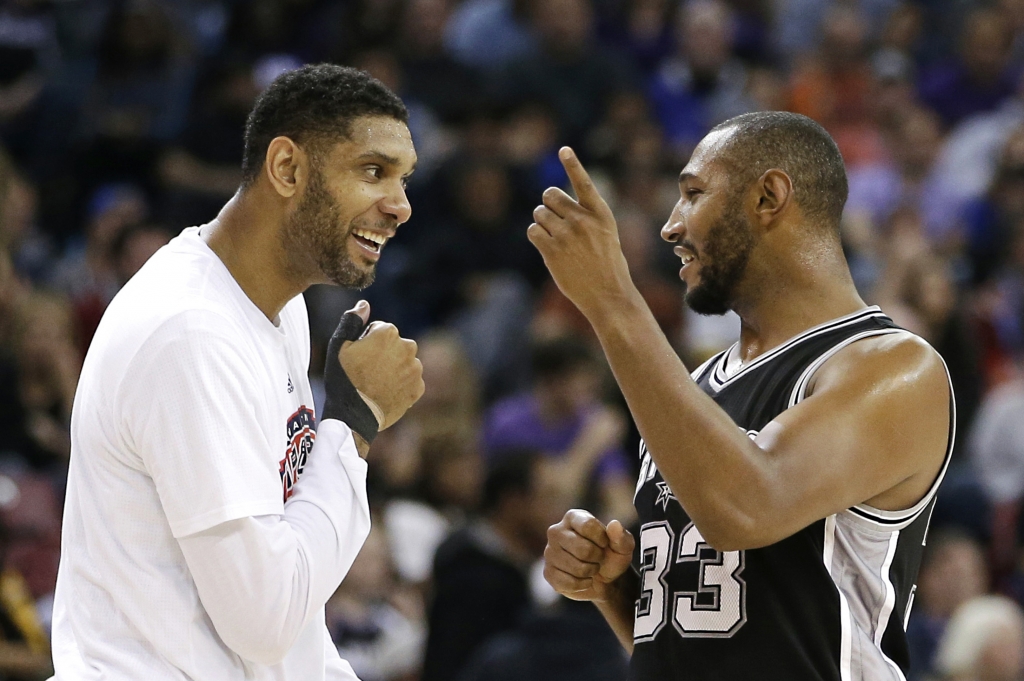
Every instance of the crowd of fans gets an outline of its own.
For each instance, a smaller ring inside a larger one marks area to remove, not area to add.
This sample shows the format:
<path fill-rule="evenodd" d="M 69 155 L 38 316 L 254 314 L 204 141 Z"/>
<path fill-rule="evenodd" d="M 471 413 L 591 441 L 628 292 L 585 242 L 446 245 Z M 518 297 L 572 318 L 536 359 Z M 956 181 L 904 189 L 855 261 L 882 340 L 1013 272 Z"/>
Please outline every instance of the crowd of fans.
<path fill-rule="evenodd" d="M 657 234 L 678 195 L 676 176 L 698 140 L 717 122 L 752 109 L 788 109 L 814 117 L 836 137 L 851 180 L 844 225 L 846 250 L 862 296 L 938 348 L 953 374 L 959 418 L 955 458 L 940 497 L 908 627 L 915 679 L 1019 681 L 1024 677 L 1024 91 L 1024 3 L 1019 0 L 290 0 L 3 0 L 0 14 L 0 678 L 44 678 L 48 668 L 47 630 L 59 551 L 61 502 L 70 448 L 68 426 L 81 361 L 105 306 L 149 256 L 183 227 L 209 221 L 239 186 L 243 120 L 259 92 L 278 74 L 304 63 L 328 61 L 365 68 L 405 98 L 420 162 L 408 189 L 414 217 L 388 245 L 368 298 L 377 317 L 419 340 L 427 393 L 403 421 L 380 435 L 371 453 L 370 487 L 375 529 L 326 613 L 334 641 L 364 681 L 624 680 L 626 659 L 594 607 L 557 598 L 537 570 L 547 527 L 575 505 L 630 523 L 638 438 L 585 320 L 554 286 L 524 233 L 544 187 L 567 184 L 555 155 L 560 144 L 574 145 L 612 206 L 633 277 L 671 342 L 690 367 L 734 340 L 737 317 L 702 318 L 685 311 L 674 258 Z M 316 388 L 327 337 L 356 293 L 315 286 L 307 294 L 314 348 L 310 374 Z"/>

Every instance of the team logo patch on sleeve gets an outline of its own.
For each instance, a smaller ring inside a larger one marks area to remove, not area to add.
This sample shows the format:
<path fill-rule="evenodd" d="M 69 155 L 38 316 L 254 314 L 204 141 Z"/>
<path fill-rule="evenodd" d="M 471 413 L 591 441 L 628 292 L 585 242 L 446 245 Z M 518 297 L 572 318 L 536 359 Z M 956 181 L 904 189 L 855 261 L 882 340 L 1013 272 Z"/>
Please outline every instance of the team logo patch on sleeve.
<path fill-rule="evenodd" d="M 315 416 L 309 408 L 301 406 L 294 414 L 289 417 L 286 430 L 288 441 L 285 457 L 280 461 L 279 468 L 283 489 L 283 497 L 286 502 L 293 494 L 295 485 L 302 473 L 315 439 Z"/>

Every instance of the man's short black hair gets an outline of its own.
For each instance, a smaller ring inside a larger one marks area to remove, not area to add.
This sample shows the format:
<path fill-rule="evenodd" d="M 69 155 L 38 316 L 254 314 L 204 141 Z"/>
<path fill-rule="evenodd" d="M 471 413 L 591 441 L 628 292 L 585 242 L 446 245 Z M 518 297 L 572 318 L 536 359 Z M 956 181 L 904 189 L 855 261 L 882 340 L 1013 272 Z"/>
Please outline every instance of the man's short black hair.
<path fill-rule="evenodd" d="M 720 156 L 734 174 L 734 186 L 744 188 L 770 169 L 780 169 L 790 177 L 797 202 L 806 216 L 821 221 L 838 231 L 844 206 L 848 195 L 848 181 L 842 156 L 835 142 L 824 128 L 808 117 L 790 112 L 768 111 L 739 115 L 716 126 L 712 131 L 732 130 Z"/>
<path fill-rule="evenodd" d="M 408 112 L 401 99 L 378 80 L 358 69 L 330 64 L 316 64 L 282 74 L 260 95 L 248 117 L 245 130 L 245 145 L 242 165 L 243 187 L 251 185 L 262 169 L 269 144 L 277 136 L 287 136 L 298 144 L 318 143 L 322 140 L 335 141 L 349 137 L 351 121 L 361 116 L 384 116 L 408 123 Z"/>

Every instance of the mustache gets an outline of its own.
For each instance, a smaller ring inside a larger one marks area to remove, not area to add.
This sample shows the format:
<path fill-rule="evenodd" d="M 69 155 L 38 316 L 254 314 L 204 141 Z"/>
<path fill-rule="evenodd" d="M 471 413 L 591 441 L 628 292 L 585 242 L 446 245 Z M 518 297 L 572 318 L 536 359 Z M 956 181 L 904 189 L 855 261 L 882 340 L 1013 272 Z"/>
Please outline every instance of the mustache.
<path fill-rule="evenodd" d="M 375 221 L 370 229 L 381 231 L 392 232 L 396 231 L 399 225 L 398 221 L 394 219 L 381 218 Z M 358 223 L 354 222 L 350 224 L 350 230 L 357 228 L 367 228 L 367 223 L 363 221 Z"/>

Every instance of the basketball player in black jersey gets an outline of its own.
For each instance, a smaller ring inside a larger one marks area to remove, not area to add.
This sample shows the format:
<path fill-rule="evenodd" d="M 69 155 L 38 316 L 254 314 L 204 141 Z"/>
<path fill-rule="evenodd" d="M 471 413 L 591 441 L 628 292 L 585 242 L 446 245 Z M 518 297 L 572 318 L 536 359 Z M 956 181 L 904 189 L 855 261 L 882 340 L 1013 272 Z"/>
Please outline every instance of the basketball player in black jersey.
<path fill-rule="evenodd" d="M 579 307 L 594 327 L 644 440 L 636 503 L 642 529 L 635 539 L 614 519 L 606 526 L 586 511 L 574 510 L 549 530 L 545 575 L 556 590 L 570 598 L 595 602 L 632 656 L 631 680 L 904 681 L 908 669 L 905 624 L 936 490 L 948 463 L 954 425 L 951 387 L 943 361 L 925 341 L 895 326 L 877 307 L 868 307 L 855 290 L 841 247 L 839 225 L 848 185 L 840 153 L 829 135 L 810 119 L 786 112 L 747 113 L 721 124 L 704 138 L 679 177 L 681 197 L 661 233 L 681 259 L 687 303 L 698 312 L 718 315 L 732 308 L 743 320 L 739 342 L 691 374 L 675 354 L 630 279 L 612 213 L 570 148 L 559 152 L 579 200 L 553 187 L 545 192 L 527 233 L 562 291 Z"/>

